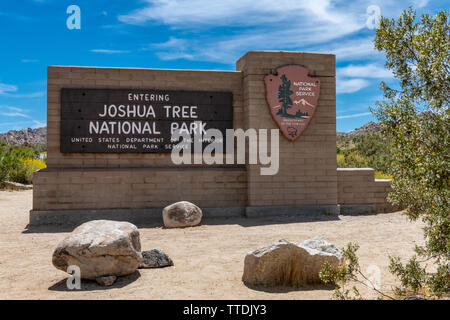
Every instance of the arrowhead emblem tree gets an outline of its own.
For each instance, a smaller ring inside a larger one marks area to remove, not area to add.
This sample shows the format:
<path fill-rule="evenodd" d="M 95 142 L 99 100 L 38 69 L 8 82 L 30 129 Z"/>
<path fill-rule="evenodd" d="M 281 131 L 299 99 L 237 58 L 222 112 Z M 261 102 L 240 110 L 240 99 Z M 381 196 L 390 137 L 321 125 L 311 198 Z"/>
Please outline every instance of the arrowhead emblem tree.
<path fill-rule="evenodd" d="M 286 75 L 283 74 L 281 77 L 282 83 L 279 87 L 279 93 L 278 95 L 279 101 L 282 105 L 282 109 L 280 109 L 282 115 L 286 115 L 287 113 L 287 109 L 291 108 L 293 103 L 291 98 L 290 97 L 293 93 L 294 92 L 290 90 L 291 82 L 291 81 L 287 79 Z"/>
<path fill-rule="evenodd" d="M 279 127 L 285 137 L 292 142 L 298 138 L 307 128 L 315 112 L 318 102 L 320 91 L 320 78 L 309 77 L 309 71 L 306 67 L 299 65 L 286 65 L 276 68 L 276 72 L 266 75 L 264 78 L 266 93 L 266 100 L 272 117 Z"/>

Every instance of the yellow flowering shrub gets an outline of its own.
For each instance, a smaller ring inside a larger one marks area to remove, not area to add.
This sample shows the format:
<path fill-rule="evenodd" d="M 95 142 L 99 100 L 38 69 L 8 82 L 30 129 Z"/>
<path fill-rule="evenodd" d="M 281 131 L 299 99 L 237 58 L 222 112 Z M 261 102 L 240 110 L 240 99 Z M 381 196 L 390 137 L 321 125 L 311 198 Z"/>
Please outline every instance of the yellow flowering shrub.
<path fill-rule="evenodd" d="M 18 161 L 17 167 L 9 172 L 9 176 L 11 181 L 27 184 L 31 184 L 32 182 L 33 172 L 37 171 L 41 169 L 46 168 L 46 163 L 39 159 L 27 158 L 23 158 Z"/>
<path fill-rule="evenodd" d="M 392 175 L 386 174 L 382 172 L 378 171 L 375 171 L 375 179 L 392 179 Z"/>
<path fill-rule="evenodd" d="M 43 161 L 39 159 L 24 159 L 21 161 L 22 165 L 25 169 L 26 175 L 26 180 L 28 183 L 32 183 L 33 172 L 37 171 L 41 169 L 46 168 L 46 163 Z"/>

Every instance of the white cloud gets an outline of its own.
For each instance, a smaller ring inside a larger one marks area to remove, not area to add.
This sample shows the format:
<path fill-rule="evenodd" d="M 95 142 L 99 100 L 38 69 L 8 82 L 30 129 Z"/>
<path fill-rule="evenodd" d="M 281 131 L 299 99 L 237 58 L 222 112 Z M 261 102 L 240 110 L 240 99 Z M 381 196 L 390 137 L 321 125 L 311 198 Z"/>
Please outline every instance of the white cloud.
<path fill-rule="evenodd" d="M 32 128 L 37 128 L 46 126 L 46 122 L 41 121 L 37 120 L 33 120 L 34 126 L 33 124 Z"/>
<path fill-rule="evenodd" d="M 0 116 L 13 117 L 18 117 L 29 118 L 29 116 L 25 114 L 18 112 L 4 112 L 0 111 Z"/>
<path fill-rule="evenodd" d="M 36 59 L 22 59 L 21 62 L 26 63 L 34 63 L 40 61 Z"/>
<path fill-rule="evenodd" d="M 21 108 L 10 106 L 0 106 L 1 109 L 3 107 L 13 111 L 19 112 L 23 112 L 24 110 Z"/>
<path fill-rule="evenodd" d="M 0 116 L 11 117 L 18 117 L 29 118 L 29 116 L 30 115 L 26 114 L 26 110 L 17 107 L 9 106 L 2 105 L 1 107 L 0 105 Z"/>
<path fill-rule="evenodd" d="M 349 115 L 337 116 L 336 119 L 341 119 L 354 118 L 367 116 L 373 114 L 370 112 L 366 112 L 362 113 L 358 113 Z"/>
<path fill-rule="evenodd" d="M 429 1 L 430 0 L 414 0 L 413 2 L 413 6 L 416 8 L 422 8 L 426 6 L 427 6 L 427 5 Z"/>
<path fill-rule="evenodd" d="M 18 91 L 18 87 L 16 85 L 12 85 L 0 83 L 0 95 L 8 97 L 17 98 L 33 98 L 42 97 L 46 95 L 46 91 L 41 91 L 29 93 L 10 93 Z"/>
<path fill-rule="evenodd" d="M 93 49 L 89 51 L 95 53 L 115 54 L 128 53 L 131 51 L 125 50 L 118 50 L 100 49 Z"/>
<path fill-rule="evenodd" d="M 275 1 L 271 0 L 260 0 L 256 2 L 252 0 L 234 0 L 220 1 L 198 0 L 146 0 L 146 6 L 129 14 L 119 16 L 120 21 L 131 24 L 143 24 L 150 21 L 160 22 L 174 26 L 193 28 L 193 27 L 210 25 L 217 26 L 251 26 L 281 22 L 285 24 L 297 25 L 299 16 L 331 23 L 345 25 L 353 24 L 354 19 L 349 19 L 349 15 L 329 0 L 306 0 L 302 1 L 282 0 Z"/>
<path fill-rule="evenodd" d="M 181 59 L 210 61 L 234 64 L 235 60 L 250 50 L 278 50 L 282 48 L 286 50 L 331 53 L 337 54 L 337 60 L 347 60 L 359 57 L 367 58 L 372 54 L 376 54 L 370 42 L 366 43 L 361 47 L 361 42 L 356 40 L 353 44 L 357 47 L 352 47 L 346 46 L 344 51 L 342 47 L 338 47 L 334 50 L 326 45 L 313 45 L 317 40 L 326 41 L 332 40 L 334 36 L 326 27 L 318 28 L 320 35 L 316 35 L 313 31 L 309 34 L 302 34 L 291 29 L 281 30 L 274 30 L 265 32 L 255 33 L 254 31 L 242 32 L 238 35 L 218 37 L 211 39 L 185 39 L 172 37 L 166 42 L 152 45 L 160 59 L 167 60 Z"/>
<path fill-rule="evenodd" d="M 350 64 L 349 66 L 343 67 L 337 69 L 337 75 L 343 77 L 352 77 L 375 78 L 392 78 L 393 76 L 392 72 L 388 70 L 383 67 L 378 66 L 374 64 L 360 65 L 354 65 Z"/>
<path fill-rule="evenodd" d="M 163 43 L 155 44 L 154 46 L 158 48 L 173 48 L 178 47 L 178 48 L 183 50 L 187 48 L 189 43 L 189 41 L 184 39 L 180 39 L 175 37 L 170 37 L 168 41 Z"/>
<path fill-rule="evenodd" d="M 17 86 L 13 85 L 6 84 L 0 83 L 0 94 L 3 94 L 7 92 L 14 92 L 18 90 Z"/>
<path fill-rule="evenodd" d="M 364 79 L 356 78 L 354 79 L 337 79 L 336 84 L 336 90 L 338 94 L 349 93 L 353 93 L 358 91 L 368 86 L 369 86 L 370 82 Z"/>
<path fill-rule="evenodd" d="M 366 79 L 389 79 L 393 77 L 392 73 L 388 70 L 375 64 L 371 63 L 372 64 L 359 65 L 355 65 L 351 64 L 345 67 L 337 68 L 337 79 L 336 83 L 337 87 L 337 94 L 353 93 L 358 91 L 370 85 L 370 82 Z"/>
<path fill-rule="evenodd" d="M 16 121 L 0 122 L 0 133 L 10 130 L 19 130 L 26 127 L 36 128 L 46 126 L 46 122 L 38 120 L 28 120 L 26 121 Z"/>
<path fill-rule="evenodd" d="M 317 48 L 313 47 L 316 51 L 335 54 L 337 62 L 361 59 L 367 60 L 368 59 L 374 59 L 381 58 L 382 54 L 375 50 L 372 37 L 366 37 L 368 38 L 344 39 L 337 40 Z"/>
<path fill-rule="evenodd" d="M 118 16 L 120 21 L 131 24 L 144 24 L 148 22 L 163 23 L 175 29 L 181 28 L 185 31 L 201 29 L 196 38 L 186 39 L 171 37 L 167 42 L 153 45 L 159 57 L 168 60 L 181 58 L 195 60 L 213 61 L 231 63 L 248 50 L 280 50 L 278 49 L 304 51 L 314 45 L 328 42 L 353 33 L 365 27 L 365 20 L 356 7 L 344 8 L 340 2 L 335 3 L 329 0 L 301 1 L 293 1 L 283 0 L 277 1 L 261 0 L 256 3 L 252 0 L 236 0 L 211 2 L 206 0 L 148 0 L 146 6 L 127 15 Z M 217 27 L 228 27 L 227 33 L 221 32 L 219 37 L 215 32 L 207 32 Z M 231 29 L 236 27 L 240 29 Z"/>
<path fill-rule="evenodd" d="M 18 94 L 13 94 L 5 93 L 4 95 L 9 97 L 18 98 L 37 98 L 46 96 L 46 91 L 37 91 L 37 92 Z"/>
<path fill-rule="evenodd" d="M 285 50 L 335 53 L 338 61 L 358 59 L 364 60 L 381 58 L 381 54 L 374 49 L 372 41 L 373 36 L 367 36 L 366 21 L 368 17 L 366 10 L 368 6 L 373 4 L 373 0 L 358 0 L 350 2 L 326 0 L 261 0 L 256 2 L 252 0 L 233 0 L 221 1 L 199 0 L 144 0 L 144 6 L 128 14 L 121 15 L 117 18 L 126 24 L 140 25 L 155 24 L 163 24 L 174 30 L 182 29 L 187 38 L 171 37 L 166 43 L 152 44 L 158 57 L 165 60 L 182 59 L 210 61 L 231 64 L 248 50 Z M 398 15 L 406 4 L 384 0 L 376 0 L 376 4 L 381 7 L 382 15 L 387 16 Z M 194 37 L 189 32 L 196 32 Z M 218 27 L 226 28 L 219 31 Z"/>

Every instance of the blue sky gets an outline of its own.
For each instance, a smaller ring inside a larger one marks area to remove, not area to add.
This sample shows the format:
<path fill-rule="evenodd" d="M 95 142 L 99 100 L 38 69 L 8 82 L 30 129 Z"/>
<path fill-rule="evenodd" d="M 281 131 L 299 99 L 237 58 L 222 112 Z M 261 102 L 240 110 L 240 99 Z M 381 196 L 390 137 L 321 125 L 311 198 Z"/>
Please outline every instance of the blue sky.
<path fill-rule="evenodd" d="M 393 84 L 392 74 L 384 68 L 384 56 L 373 49 L 374 30 L 371 26 L 371 17 L 376 11 L 369 9 L 379 7 L 382 16 L 397 17 L 407 5 L 412 5 L 420 12 L 435 13 L 440 10 L 448 8 L 448 2 L 423 0 L 397 1 L 263 0 L 131 0 L 127 1 L 101 0 L 92 1 L 76 0 L 67 1 L 55 0 L 1 1 L 0 11 L 0 132 L 15 129 L 44 126 L 46 122 L 46 66 L 51 65 L 62 65 L 194 69 L 235 70 L 235 61 L 249 50 L 282 50 L 335 53 L 337 57 L 337 131 L 349 131 L 373 119 L 368 108 L 383 96 L 378 86 L 381 79 Z M 69 5 L 78 5 L 81 10 L 81 30 L 69 30 L 65 23 L 69 16 L 66 12 Z"/>

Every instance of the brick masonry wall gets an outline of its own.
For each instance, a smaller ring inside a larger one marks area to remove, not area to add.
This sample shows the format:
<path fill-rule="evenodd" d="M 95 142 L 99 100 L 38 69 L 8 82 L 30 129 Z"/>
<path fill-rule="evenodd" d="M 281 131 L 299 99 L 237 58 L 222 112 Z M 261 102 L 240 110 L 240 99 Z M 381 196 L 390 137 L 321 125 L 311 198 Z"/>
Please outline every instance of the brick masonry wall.
<path fill-rule="evenodd" d="M 48 169 L 34 173 L 33 210 L 38 210 L 157 208 L 182 200 L 191 201 L 202 207 L 313 206 L 335 205 L 372 204 L 376 209 L 387 205 L 385 198 L 391 183 L 384 181 L 375 181 L 373 169 L 337 169 L 336 154 L 336 103 L 335 56 L 330 54 L 319 54 L 292 52 L 249 52 L 237 61 L 236 71 L 206 71 L 71 67 L 48 67 L 47 123 Z M 294 142 L 290 142 L 280 134 L 280 168 L 278 174 L 271 176 L 260 176 L 260 165 L 226 165 L 222 167 L 203 166 L 194 168 L 186 165 L 177 166 L 172 163 L 169 153 L 154 154 L 122 153 L 113 154 L 99 153 L 70 153 L 64 154 L 60 152 L 60 89 L 64 87 L 79 88 L 140 88 L 233 91 L 233 128 L 278 129 L 277 125 L 271 117 L 265 97 L 264 76 L 272 72 L 278 67 L 287 64 L 299 64 L 309 68 L 311 77 L 318 77 L 321 82 L 320 96 L 315 114 L 305 132 Z"/>
<path fill-rule="evenodd" d="M 246 187 L 246 173 L 245 168 L 229 168 L 225 169 L 213 168 L 150 168 L 114 169 L 48 169 L 35 174 L 33 183 L 37 186 L 33 191 L 33 210 L 95 209 L 130 208 L 163 207 L 174 202 L 183 200 L 190 201 L 202 207 L 219 207 L 228 206 L 243 207 L 247 204 Z"/>
<path fill-rule="evenodd" d="M 338 202 L 342 205 L 358 205 L 365 204 L 373 205 L 373 210 L 376 212 L 388 211 L 392 209 L 392 206 L 387 202 L 386 198 L 388 194 L 392 189 L 390 180 L 379 179 L 375 179 L 374 174 L 374 169 L 366 168 L 337 168 L 338 188 Z"/>
<path fill-rule="evenodd" d="M 320 54 L 289 52 L 259 52 L 249 52 L 237 61 L 237 69 L 243 72 L 245 116 L 245 128 L 258 128 L 278 129 L 277 125 L 271 117 L 265 96 L 264 76 L 274 71 L 277 67 L 288 64 L 298 64 L 307 67 L 310 71 L 310 76 L 319 78 L 321 82 L 320 95 L 316 112 L 308 127 L 295 142 L 290 142 L 280 135 L 280 169 L 277 175 L 271 176 L 261 176 L 259 165 L 248 165 L 248 198 L 249 206 L 286 206 L 309 205 L 337 205 L 336 123 L 335 56 L 330 54 Z"/>

